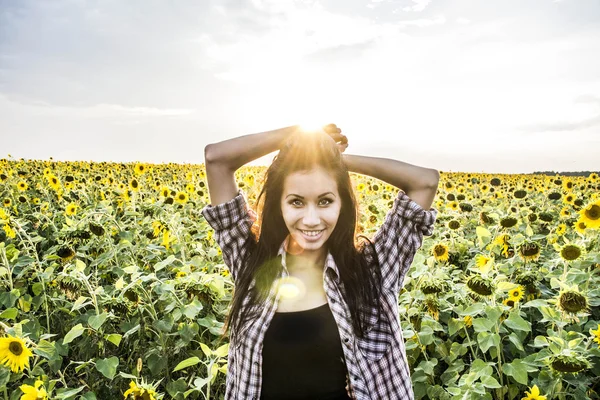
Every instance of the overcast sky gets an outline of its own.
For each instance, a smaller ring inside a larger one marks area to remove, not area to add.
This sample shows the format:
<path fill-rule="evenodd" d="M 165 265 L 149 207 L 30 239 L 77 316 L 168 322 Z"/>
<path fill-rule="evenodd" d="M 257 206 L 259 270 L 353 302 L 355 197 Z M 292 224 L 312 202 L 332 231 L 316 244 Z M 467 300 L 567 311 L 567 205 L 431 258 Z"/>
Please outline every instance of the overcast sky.
<path fill-rule="evenodd" d="M 35 159 L 202 163 L 205 144 L 299 123 L 335 122 L 349 138 L 347 153 L 391 158 L 444 171 L 495 172 L 512 173 L 545 170 L 565 171 L 600 170 L 600 0 L 163 0 L 0 0 L 0 157 Z M 270 163 L 273 154 L 254 163 Z"/>

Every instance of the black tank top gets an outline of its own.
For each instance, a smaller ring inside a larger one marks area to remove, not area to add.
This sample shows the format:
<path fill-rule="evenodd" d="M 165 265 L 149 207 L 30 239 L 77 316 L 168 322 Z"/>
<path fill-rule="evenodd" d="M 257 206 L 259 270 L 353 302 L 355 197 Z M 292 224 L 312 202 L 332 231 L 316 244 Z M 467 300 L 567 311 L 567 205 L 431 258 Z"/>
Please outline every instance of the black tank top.
<path fill-rule="evenodd" d="M 261 400 L 345 400 L 349 399 L 345 389 L 347 369 L 344 360 L 343 352 L 337 326 L 327 302 L 316 308 L 294 312 L 275 313 L 270 325 L 266 332 L 262 348 L 263 362 Z"/>

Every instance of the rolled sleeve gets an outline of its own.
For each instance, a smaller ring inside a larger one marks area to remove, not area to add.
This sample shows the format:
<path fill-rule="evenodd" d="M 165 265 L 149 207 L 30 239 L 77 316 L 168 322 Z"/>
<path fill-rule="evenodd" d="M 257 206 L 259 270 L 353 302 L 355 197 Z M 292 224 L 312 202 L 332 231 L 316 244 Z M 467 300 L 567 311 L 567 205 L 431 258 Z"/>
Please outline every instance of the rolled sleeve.
<path fill-rule="evenodd" d="M 248 217 L 251 210 L 249 209 L 242 190 L 238 188 L 238 194 L 232 199 L 224 203 L 213 206 L 209 204 L 201 210 L 202 214 L 212 228 L 217 231 L 227 229 L 236 224 L 242 219 Z"/>
<path fill-rule="evenodd" d="M 253 240 L 251 233 L 252 227 L 256 219 L 256 213 L 249 207 L 242 190 L 238 188 L 238 194 L 233 199 L 215 206 L 208 205 L 200 211 L 208 223 L 215 231 L 214 237 L 221 249 L 224 262 L 229 268 L 233 281 L 236 281 L 238 273 L 246 259 L 250 250 L 250 241 Z"/>
<path fill-rule="evenodd" d="M 432 235 L 438 212 L 436 209 L 425 210 L 407 195 L 400 190 L 382 225 L 375 234 L 373 238 L 379 264 L 381 269 L 384 287 L 398 292 L 401 288 L 405 276 L 412 262 L 417 251 L 422 245 L 423 237 Z"/>

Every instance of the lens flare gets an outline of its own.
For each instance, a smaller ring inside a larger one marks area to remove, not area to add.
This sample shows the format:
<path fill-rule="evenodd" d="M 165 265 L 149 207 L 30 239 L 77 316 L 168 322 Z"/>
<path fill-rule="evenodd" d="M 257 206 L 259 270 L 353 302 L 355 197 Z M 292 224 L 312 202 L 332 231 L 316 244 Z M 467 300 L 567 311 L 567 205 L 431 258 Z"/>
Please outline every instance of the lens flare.
<path fill-rule="evenodd" d="M 295 299 L 299 299 L 305 296 L 306 290 L 304 283 L 299 279 L 295 277 L 290 276 L 279 279 L 278 284 L 278 292 L 282 299 L 288 300 Z"/>
<path fill-rule="evenodd" d="M 323 127 L 327 125 L 327 123 L 324 123 L 321 119 L 313 118 L 314 119 L 308 118 L 310 119 L 304 119 L 304 122 L 299 124 L 299 126 L 302 132 L 308 134 L 312 134 L 320 132 L 323 132 Z"/>

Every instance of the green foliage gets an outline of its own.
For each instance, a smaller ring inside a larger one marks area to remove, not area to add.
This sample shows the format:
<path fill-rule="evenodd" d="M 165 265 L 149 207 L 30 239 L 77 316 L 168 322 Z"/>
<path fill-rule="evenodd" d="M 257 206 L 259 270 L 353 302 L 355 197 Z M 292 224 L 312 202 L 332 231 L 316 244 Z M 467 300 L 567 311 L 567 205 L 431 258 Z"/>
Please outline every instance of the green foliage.
<path fill-rule="evenodd" d="M 0 166 L 11 171 L 2 191 L 13 202 L 0 213 L 0 332 L 28 338 L 33 355 L 24 373 L 14 373 L 0 364 L 0 390 L 20 396 L 19 386 L 42 379 L 51 399 L 121 399 L 131 382 L 153 381 L 159 398 L 190 399 L 223 398 L 229 345 L 218 342 L 234 286 L 211 229 L 198 211 L 209 202 L 204 168 L 200 166 L 155 166 L 152 174 L 136 176 L 140 191 L 127 191 L 134 174 L 132 165 L 65 164 L 51 168 L 41 162 L 20 162 Z M 434 233 L 425 240 L 415 256 L 398 300 L 400 316 L 416 399 L 521 399 L 527 389 L 536 384 L 548 398 L 590 398 L 590 387 L 598 387 L 600 351 L 592 333 L 600 322 L 600 258 L 597 235 L 575 230 L 578 207 L 548 199 L 545 192 L 561 189 L 549 178 L 530 176 L 506 176 L 489 192 L 490 176 L 477 174 L 477 179 L 458 174 L 443 174 L 434 206 L 439 212 Z M 353 183 L 363 183 L 360 224 L 365 234 L 375 233 L 386 213 L 372 214 L 367 207 L 385 211 L 398 191 L 374 179 L 352 174 Z M 572 315 L 557 307 L 559 292 L 567 289 L 582 292 L 590 309 Z M 237 182 L 253 201 L 260 189 L 262 168 L 250 167 L 236 171 Z M 154 185 L 157 180 L 170 191 L 183 191 L 189 183 L 195 186 L 185 204 L 169 203 Z M 566 264 L 556 249 L 563 243 L 575 243 L 586 251 L 580 258 Z M 56 177 L 75 176 L 75 184 L 57 191 L 48 185 L 43 169 L 48 168 Z M 27 171 L 27 202 L 20 202 L 16 182 L 21 179 L 16 171 Z M 436 261 L 430 250 L 439 242 L 449 248 L 448 262 Z M 476 282 L 490 282 L 490 292 L 475 293 L 466 283 L 473 277 Z M 541 250 L 538 259 L 526 259 L 518 252 L 524 245 Z M 470 206 L 453 208 L 448 195 L 464 195 Z M 550 216 L 552 222 L 528 217 L 533 208 Z M 532 185 L 524 199 L 515 199 L 511 193 Z M 510 302 L 510 291 L 522 287 L 524 297 Z M 65 215 L 66 206 L 74 201 L 80 207 L 74 215 Z M 507 229 L 498 222 L 510 216 L 518 222 Z M 592 200 L 590 192 L 573 192 L 585 202 Z M 561 222 L 567 227 L 565 234 L 557 234 Z M 456 221 L 454 230 L 444 226 L 450 220 Z M 9 236 L 7 226 L 13 227 L 16 237 Z M 556 369 L 580 369 L 577 374 Z M 484 265 L 480 256 L 492 258 Z M 565 206 L 569 217 L 560 217 Z M 576 187 L 584 187 L 584 177 Z"/>

